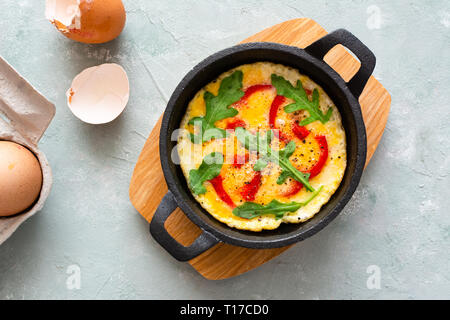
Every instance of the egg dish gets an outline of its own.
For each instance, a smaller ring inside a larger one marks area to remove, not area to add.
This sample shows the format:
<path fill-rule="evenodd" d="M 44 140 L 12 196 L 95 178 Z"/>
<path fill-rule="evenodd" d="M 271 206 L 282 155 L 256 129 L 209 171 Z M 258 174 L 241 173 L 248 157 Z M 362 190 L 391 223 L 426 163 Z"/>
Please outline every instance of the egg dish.
<path fill-rule="evenodd" d="M 231 227 L 243 230 L 257 231 L 277 229 L 282 223 L 301 223 L 313 217 L 329 200 L 341 183 L 346 167 L 346 138 L 340 114 L 336 106 L 324 90 L 307 76 L 290 67 L 269 62 L 258 62 L 240 66 L 224 73 L 200 90 L 189 103 L 180 125 L 177 148 L 181 168 L 192 194 L 205 210 L 215 218 Z"/>

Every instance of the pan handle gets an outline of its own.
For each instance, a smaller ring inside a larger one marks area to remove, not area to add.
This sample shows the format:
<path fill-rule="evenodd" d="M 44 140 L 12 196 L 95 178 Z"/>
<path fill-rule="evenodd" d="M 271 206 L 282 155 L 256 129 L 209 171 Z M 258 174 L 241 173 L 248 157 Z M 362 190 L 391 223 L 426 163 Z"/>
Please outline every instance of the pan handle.
<path fill-rule="evenodd" d="M 356 57 L 361 61 L 361 66 L 359 70 L 347 84 L 354 96 L 358 99 L 367 83 L 375 67 L 376 61 L 375 56 L 367 46 L 363 44 L 360 40 L 347 30 L 343 29 L 339 29 L 325 36 L 308 46 L 305 50 L 310 54 L 319 59 L 323 59 L 326 54 L 335 46 L 339 44 L 344 46 L 356 55 Z"/>
<path fill-rule="evenodd" d="M 160 204 L 154 215 L 150 224 L 150 233 L 157 242 L 176 259 L 180 261 L 186 261 L 191 260 L 215 245 L 220 241 L 211 234 L 205 231 L 188 247 L 182 245 L 169 234 L 164 225 L 167 219 L 178 206 L 177 205 L 173 195 L 169 190 L 160 203 Z"/>

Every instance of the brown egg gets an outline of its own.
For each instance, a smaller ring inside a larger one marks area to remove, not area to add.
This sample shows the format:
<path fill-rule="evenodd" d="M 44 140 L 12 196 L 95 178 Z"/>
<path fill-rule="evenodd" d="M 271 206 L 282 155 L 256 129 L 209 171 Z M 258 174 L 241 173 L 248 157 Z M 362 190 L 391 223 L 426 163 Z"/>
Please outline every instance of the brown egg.
<path fill-rule="evenodd" d="M 34 154 L 24 147 L 13 142 L 4 141 L 0 141 L 0 216 L 9 216 L 20 213 L 30 207 L 36 200 L 40 193 L 42 185 L 42 173 L 40 164 Z"/>
<path fill-rule="evenodd" d="M 122 31 L 125 25 L 126 17 L 126 13 L 123 4 L 121 0 L 66 0 L 59 2 L 52 0 L 47 0 L 46 9 L 46 16 L 56 27 L 62 33 L 67 37 L 73 40 L 85 43 L 104 43 L 115 39 Z"/>

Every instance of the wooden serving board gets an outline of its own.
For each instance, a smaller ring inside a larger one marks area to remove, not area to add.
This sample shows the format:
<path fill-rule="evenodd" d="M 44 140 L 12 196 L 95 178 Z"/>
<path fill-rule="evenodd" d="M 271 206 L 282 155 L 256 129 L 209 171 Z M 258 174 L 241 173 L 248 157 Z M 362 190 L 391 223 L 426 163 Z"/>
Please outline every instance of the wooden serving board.
<path fill-rule="evenodd" d="M 129 193 L 132 204 L 149 223 L 161 200 L 168 190 L 165 181 L 160 164 L 159 151 L 159 134 L 162 115 L 146 142 L 135 168 L 131 182 Z M 239 247 L 223 243 L 220 243 L 189 262 L 201 275 L 208 279 L 225 279 L 241 274 L 257 267 L 272 259 L 286 250 L 291 246 L 273 249 L 252 249 Z M 391 100 L 390 93 L 372 76 L 359 99 L 367 131 L 368 152 L 366 166 L 370 160 L 381 138 L 387 121 Z M 313 20 L 306 18 L 301 18 L 284 22 L 264 30 L 246 39 L 241 43 L 252 42 L 274 42 L 304 48 L 328 33 Z M 165 226 L 169 233 L 178 241 L 188 247 L 201 232 L 199 228 L 188 219 L 180 209 L 176 209 L 167 220 Z M 347 81 L 359 70 L 360 63 L 343 47 L 338 45 L 325 56 L 324 60 L 331 66 Z"/>

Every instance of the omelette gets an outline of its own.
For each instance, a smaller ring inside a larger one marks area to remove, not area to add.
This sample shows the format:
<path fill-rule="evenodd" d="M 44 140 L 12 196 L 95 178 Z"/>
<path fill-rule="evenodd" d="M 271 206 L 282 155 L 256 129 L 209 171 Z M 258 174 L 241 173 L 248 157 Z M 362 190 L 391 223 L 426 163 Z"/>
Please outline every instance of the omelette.
<path fill-rule="evenodd" d="M 258 62 L 240 66 L 226 72 L 200 90 L 189 103 L 180 125 L 177 148 L 181 168 L 194 197 L 209 214 L 229 227 L 256 232 L 275 229 L 283 223 L 301 223 L 313 217 L 330 198 L 341 184 L 346 168 L 346 137 L 339 111 L 325 91 L 307 76 L 293 68 L 269 62 Z"/>

